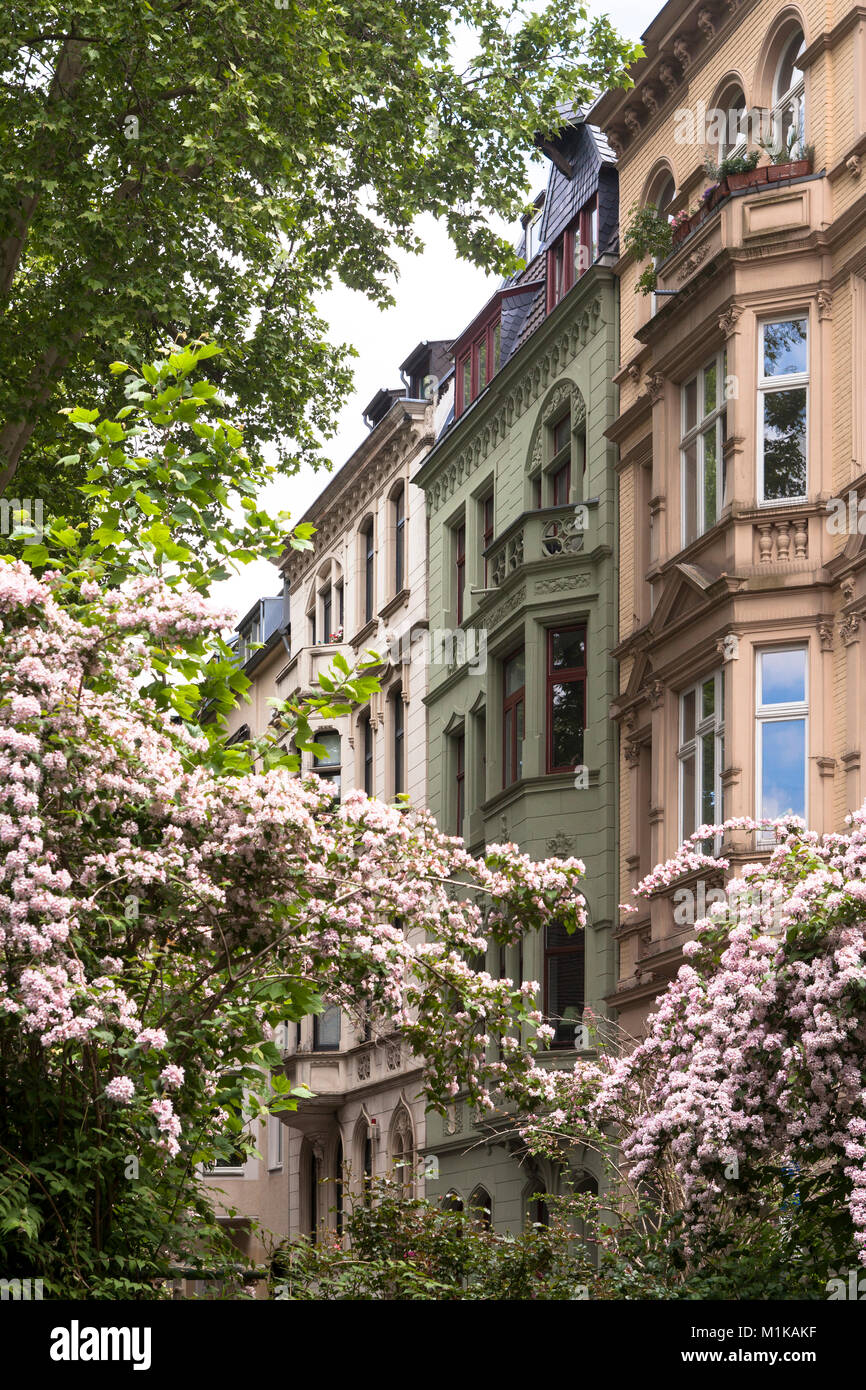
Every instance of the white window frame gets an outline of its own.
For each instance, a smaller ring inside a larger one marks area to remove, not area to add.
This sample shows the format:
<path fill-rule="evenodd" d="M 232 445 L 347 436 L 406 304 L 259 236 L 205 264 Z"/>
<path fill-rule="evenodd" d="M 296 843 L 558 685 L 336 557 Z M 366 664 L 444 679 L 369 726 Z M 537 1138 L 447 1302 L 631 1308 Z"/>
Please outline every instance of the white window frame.
<path fill-rule="evenodd" d="M 700 809 L 703 781 L 702 752 L 704 735 L 714 733 L 714 790 L 717 812 L 716 823 L 724 818 L 723 787 L 725 717 L 724 696 L 725 673 L 721 668 L 707 673 L 678 693 L 678 821 L 679 843 L 685 841 L 684 818 L 684 765 L 690 756 L 694 757 L 695 769 L 695 803 L 693 807 L 695 831 L 704 822 Z M 700 717 L 700 705 L 702 686 L 711 679 L 715 682 L 713 715 Z M 690 692 L 695 694 L 695 731 L 691 738 L 685 739 L 684 728 L 685 701 Z M 719 853 L 721 837 L 716 835 L 713 839 L 713 853 Z"/>
<path fill-rule="evenodd" d="M 810 691 L 809 670 L 809 645 L 806 641 L 756 648 L 755 681 L 755 740 L 756 782 L 755 787 L 756 819 L 761 819 L 765 813 L 762 803 L 763 785 L 763 729 L 766 724 L 802 718 L 804 723 L 804 781 L 803 814 L 807 824 L 809 812 L 809 716 Z M 764 705 L 761 698 L 762 688 L 762 661 L 765 654 L 780 654 L 788 651 L 798 651 L 804 654 L 804 701 Z M 760 829 L 757 833 L 759 842 L 772 842 L 775 838 L 775 832 Z"/>
<path fill-rule="evenodd" d="M 759 319 L 758 326 L 757 428 L 756 449 L 758 496 L 759 506 L 766 508 L 777 508 L 800 503 L 808 500 L 809 490 L 810 379 L 809 366 L 811 335 L 809 313 L 806 309 Z M 805 438 L 805 464 L 806 470 L 805 491 L 800 495 L 779 499 L 764 499 L 764 450 L 765 436 L 764 417 L 766 396 L 784 391 L 804 388 L 806 393 Z M 778 376 L 766 376 L 764 370 L 764 329 L 773 324 L 791 322 L 802 318 L 806 323 L 806 372 L 789 373 Z"/>
<path fill-rule="evenodd" d="M 683 381 L 680 387 L 681 417 L 680 421 L 681 511 L 681 547 L 693 544 L 719 521 L 725 500 L 725 469 L 724 448 L 725 444 L 727 353 L 722 349 L 704 362 L 696 373 Z M 704 459 L 703 436 L 715 424 L 716 448 L 716 520 L 708 527 L 704 511 Z M 695 539 L 691 541 L 687 540 L 686 479 L 686 451 L 693 443 L 696 448 L 696 477 L 695 482 L 697 507 Z M 712 411 L 702 416 L 704 373 L 714 362 L 716 366 L 716 405 Z M 686 429 L 686 388 L 693 379 L 697 384 L 696 423 L 692 428 Z"/>
<path fill-rule="evenodd" d="M 284 1141 L 284 1136 L 283 1132 L 285 1127 L 277 1115 L 269 1113 L 267 1121 L 268 1161 L 268 1169 L 271 1173 L 283 1169 Z"/>

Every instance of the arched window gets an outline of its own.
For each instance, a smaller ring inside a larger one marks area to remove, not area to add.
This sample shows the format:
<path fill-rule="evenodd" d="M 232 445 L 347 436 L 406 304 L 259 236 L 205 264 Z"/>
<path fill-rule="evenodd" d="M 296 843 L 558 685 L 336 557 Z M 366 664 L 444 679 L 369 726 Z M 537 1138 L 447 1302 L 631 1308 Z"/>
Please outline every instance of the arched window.
<path fill-rule="evenodd" d="M 362 620 L 365 624 L 373 619 L 375 608 L 375 547 L 374 518 L 370 515 L 362 524 L 360 531 L 363 583 L 362 596 L 363 594 Z"/>
<path fill-rule="evenodd" d="M 372 1199 L 372 1184 L 374 1172 L 373 1142 L 370 1122 L 366 1114 L 362 1114 L 357 1123 L 355 1130 L 353 1147 L 354 1153 L 354 1165 L 353 1184 L 358 1195 L 362 1197 L 365 1204 L 369 1205 Z"/>
<path fill-rule="evenodd" d="M 462 1214 L 464 1210 L 464 1204 L 462 1199 L 457 1191 L 451 1190 L 440 1199 L 441 1210 L 448 1212 Z"/>
<path fill-rule="evenodd" d="M 405 510 L 405 489 L 402 482 L 392 496 L 392 503 L 394 534 L 394 593 L 398 593 L 404 588 L 406 555 L 405 544 L 406 515 Z"/>
<path fill-rule="evenodd" d="M 492 1226 L 492 1200 L 486 1188 L 479 1186 L 472 1193 L 469 1200 L 469 1204 L 473 1218 L 478 1228 L 484 1230 L 490 1230 Z"/>
<path fill-rule="evenodd" d="M 773 140 L 775 149 L 782 151 L 787 150 L 792 159 L 796 159 L 801 151 L 805 141 L 805 114 L 804 71 L 797 63 L 806 46 L 802 30 L 797 28 L 787 38 L 777 63 L 772 90 Z"/>
<path fill-rule="evenodd" d="M 302 1181 L 301 1201 L 305 1233 L 315 1242 L 318 1238 L 321 1219 L 321 1197 L 320 1186 L 321 1176 L 319 1159 L 313 1147 L 308 1141 L 304 1140 L 302 1151 L 301 1173 Z"/>
<path fill-rule="evenodd" d="M 713 104 L 713 121 L 708 133 L 719 163 L 728 158 L 745 153 L 747 144 L 747 124 L 746 101 L 742 86 L 738 81 L 731 81 L 724 86 Z"/>
<path fill-rule="evenodd" d="M 390 1143 L 391 1162 L 394 1169 L 395 1180 L 401 1184 L 405 1195 L 411 1196 L 414 1186 L 415 1143 L 411 1116 L 406 1106 L 400 1103 L 395 1111 L 391 1126 Z"/>

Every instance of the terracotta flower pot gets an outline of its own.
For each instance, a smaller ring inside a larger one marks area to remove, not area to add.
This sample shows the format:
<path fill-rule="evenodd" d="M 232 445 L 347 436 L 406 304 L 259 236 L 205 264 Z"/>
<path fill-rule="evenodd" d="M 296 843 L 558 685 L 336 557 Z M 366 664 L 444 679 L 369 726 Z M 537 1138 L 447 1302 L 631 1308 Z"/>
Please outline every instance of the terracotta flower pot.
<path fill-rule="evenodd" d="M 739 173 L 732 173 L 727 176 L 730 191 L 767 183 L 767 169 L 771 166 L 763 165 L 751 170 Z"/>
<path fill-rule="evenodd" d="M 811 172 L 811 162 L 807 160 L 799 160 L 783 164 L 767 166 L 768 182 L 775 182 L 803 176 Z"/>

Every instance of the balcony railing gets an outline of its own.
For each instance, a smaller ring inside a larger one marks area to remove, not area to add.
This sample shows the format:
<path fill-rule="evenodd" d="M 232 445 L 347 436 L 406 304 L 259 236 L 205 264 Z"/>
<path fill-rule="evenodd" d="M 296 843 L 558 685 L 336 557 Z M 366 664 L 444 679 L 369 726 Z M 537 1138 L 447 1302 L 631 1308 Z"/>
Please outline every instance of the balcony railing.
<path fill-rule="evenodd" d="M 485 552 L 489 588 L 499 588 L 525 565 L 550 560 L 572 558 L 594 548 L 596 525 L 593 503 L 575 503 L 522 514 Z"/>

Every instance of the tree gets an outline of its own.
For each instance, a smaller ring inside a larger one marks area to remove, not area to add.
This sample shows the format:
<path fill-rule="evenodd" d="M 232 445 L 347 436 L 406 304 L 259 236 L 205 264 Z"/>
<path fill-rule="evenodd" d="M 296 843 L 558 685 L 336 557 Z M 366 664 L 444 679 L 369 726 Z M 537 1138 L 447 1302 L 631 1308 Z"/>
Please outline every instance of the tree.
<path fill-rule="evenodd" d="M 309 456 L 349 381 L 346 352 L 329 343 L 313 298 L 334 276 L 385 303 L 392 247 L 416 248 L 415 218 L 426 211 L 445 218 L 459 254 L 491 267 L 513 267 L 515 254 L 488 228 L 490 214 L 512 217 L 523 205 L 526 186 L 525 153 L 534 135 L 560 125 L 557 102 L 582 102 L 602 86 L 619 82 L 635 48 L 619 40 L 605 17 L 589 21 L 584 7 L 552 4 L 534 14 L 523 0 L 391 3 L 375 0 L 193 0 L 157 7 L 135 0 L 82 0 L 61 16 L 52 0 L 12 0 L 0 37 L 0 489 L 20 471 L 15 495 L 52 496 L 52 511 L 69 513 L 80 474 L 70 461 L 57 470 L 57 399 L 80 399 L 118 351 L 136 364 L 151 358 L 164 339 L 207 334 L 237 345 L 210 368 L 213 380 L 233 399 L 252 453 L 266 440 L 281 441 L 282 461 Z M 464 67 L 453 56 L 455 29 L 473 51 Z M 103 408 L 120 404 L 119 388 Z"/>
<path fill-rule="evenodd" d="M 323 997 L 354 1010 L 367 1004 L 425 1058 L 428 1101 L 442 1110 L 462 1086 L 474 1104 L 490 1109 L 499 1066 L 488 1059 L 494 1038 L 509 1048 L 511 1075 L 525 1075 L 544 1032 L 531 985 L 495 980 L 466 963 L 492 940 L 505 943 L 554 916 L 575 930 L 585 921 L 578 860 L 533 863 L 510 846 L 491 846 L 479 861 L 438 831 L 427 813 L 369 800 L 357 791 L 334 808 L 329 783 L 295 776 L 296 761 L 273 741 L 223 751 L 179 713 L 170 720 L 151 696 L 153 651 L 179 655 L 220 630 L 227 615 L 210 611 L 201 596 L 150 573 L 131 574 L 119 588 L 102 585 L 74 565 L 37 577 L 23 561 L 0 561 L 0 1066 L 0 1220 L 7 1273 L 39 1273 L 53 1295 L 145 1298 L 179 1264 L 213 1267 L 237 1259 L 214 1223 L 196 1168 L 243 1143 L 243 1118 L 298 1104 L 267 1030 L 321 1008 Z M 336 669 L 330 699 L 361 699 L 363 679 Z"/>
<path fill-rule="evenodd" d="M 709 898 L 709 911 L 695 923 L 695 939 L 683 948 L 688 961 L 660 997 L 645 1038 L 630 1049 L 602 1044 L 596 1062 L 578 1062 L 574 1073 L 536 1071 L 523 1095 L 534 1101 L 535 1114 L 526 1122 L 525 1137 L 532 1146 L 552 1154 L 585 1143 L 610 1159 L 611 1187 L 626 1193 L 620 1212 L 640 1213 L 644 1254 L 675 1234 L 683 1296 L 730 1297 L 739 1280 L 739 1297 L 826 1297 L 832 1280 L 866 1262 L 866 806 L 849 817 L 849 832 L 820 836 L 796 822 L 740 819 L 698 829 L 671 860 L 655 868 L 635 892 L 644 898 L 670 888 L 686 875 L 693 891 L 696 872 L 720 884 L 730 861 L 704 853 L 707 839 L 775 829 L 777 842 L 765 860 L 747 865 Z M 625 1235 L 634 1250 L 635 1221 Z"/>

